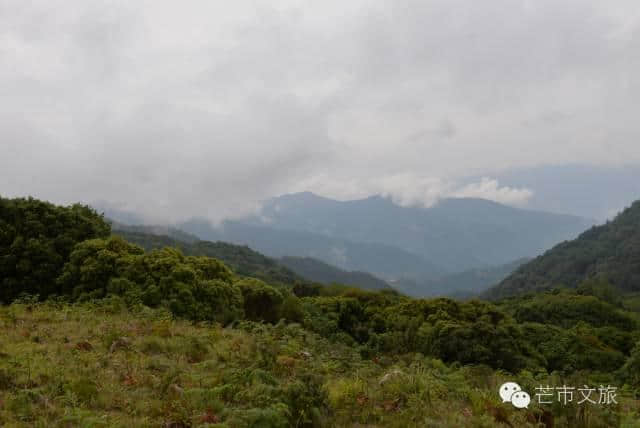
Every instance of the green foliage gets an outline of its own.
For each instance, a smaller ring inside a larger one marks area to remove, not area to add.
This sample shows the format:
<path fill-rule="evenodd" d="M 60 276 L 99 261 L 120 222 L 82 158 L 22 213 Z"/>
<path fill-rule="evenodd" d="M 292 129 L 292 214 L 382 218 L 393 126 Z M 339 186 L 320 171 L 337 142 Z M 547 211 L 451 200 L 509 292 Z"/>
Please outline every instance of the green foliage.
<path fill-rule="evenodd" d="M 275 287 L 256 278 L 238 277 L 218 259 L 185 254 L 177 247 L 147 251 L 99 228 L 101 217 L 79 208 L 89 218 L 86 228 L 89 239 L 73 241 L 48 285 L 33 288 L 25 276 L 26 288 L 4 288 L 18 277 L 3 281 L 2 295 L 11 296 L 15 304 L 0 310 L 0 424 L 46 426 L 58 421 L 73 425 L 170 426 L 216 425 L 226 426 L 305 427 L 334 426 L 494 426 L 498 423 L 533 427 L 541 409 L 518 412 L 499 407 L 494 388 L 507 378 L 519 381 L 528 391 L 544 383 L 581 385 L 586 382 L 625 385 L 620 394 L 640 396 L 640 331 L 638 315 L 628 310 L 633 304 L 601 275 L 590 277 L 574 289 L 562 289 L 510 298 L 497 304 L 478 300 L 463 302 L 447 299 L 411 299 L 389 290 L 374 292 L 339 285 L 321 286 L 301 282 Z M 631 400 L 623 408 L 582 411 L 574 407 L 553 408 L 556 426 L 615 426 L 633 418 Z M 35 254 L 11 250 L 19 236 L 2 248 L 3 266 L 16 254 L 37 265 L 43 261 Z M 58 237 L 39 234 L 27 238 L 35 242 L 56 241 Z M 51 298 L 44 304 L 25 292 L 35 291 Z M 58 208 L 43 204 L 42 216 Z M 8 237 L 6 220 L 0 229 Z"/>
<path fill-rule="evenodd" d="M 633 330 L 637 328 L 637 322 L 631 315 L 604 301 L 594 296 L 589 296 L 566 292 L 556 292 L 552 293 L 540 293 L 530 297 L 526 297 L 518 301 L 510 301 L 503 303 L 503 307 L 511 311 L 516 319 L 520 322 L 533 322 L 554 324 L 569 328 L 579 322 L 586 322 L 593 326 L 610 326 L 623 330 Z"/>
<path fill-rule="evenodd" d="M 635 388 L 636 388 L 638 396 L 640 396 L 640 340 L 631 352 L 629 357 L 625 363 L 621 370 L 620 377 L 627 383 Z"/>
<path fill-rule="evenodd" d="M 404 345 L 426 354 L 432 355 L 445 361 L 458 361 L 464 364 L 473 363 L 485 364 L 513 371 L 525 367 L 530 353 L 523 338 L 522 331 L 514 321 L 496 307 L 486 302 L 474 301 L 462 303 L 447 299 L 437 299 L 430 301 L 411 301 L 386 311 L 388 323 L 392 323 L 395 331 L 406 331 L 401 338 Z"/>
<path fill-rule="evenodd" d="M 141 248 L 131 244 L 118 237 L 111 237 L 107 239 L 96 239 L 83 242 L 76 246 L 58 281 L 61 291 L 75 299 L 86 300 L 90 298 L 101 298 L 110 293 L 122 296 L 128 304 L 143 304 L 153 307 L 162 305 L 170 309 L 174 315 L 194 320 L 217 321 L 226 324 L 243 316 L 243 301 L 240 289 L 232 284 L 233 275 L 229 269 L 217 260 L 205 257 L 185 256 L 178 250 L 167 248 L 146 253 Z"/>
<path fill-rule="evenodd" d="M 301 301 L 297 296 L 289 294 L 284 299 L 281 306 L 280 311 L 280 317 L 288 321 L 295 322 L 304 322 L 305 313 Z"/>
<path fill-rule="evenodd" d="M 166 236 L 147 233 L 138 230 L 147 230 L 140 227 L 128 226 L 125 231 L 121 225 L 113 232 L 132 243 L 139 245 L 148 251 L 168 247 L 178 248 L 187 255 L 212 257 L 219 260 L 231 268 L 238 275 L 257 278 L 272 284 L 292 284 L 298 281 L 304 281 L 301 277 L 276 261 L 253 250 L 248 247 L 221 242 L 215 242 L 192 240 L 190 242 Z"/>
<path fill-rule="evenodd" d="M 85 241 L 76 245 L 58 280 L 60 295 L 69 295 L 76 300 L 83 294 L 88 294 L 94 297 L 104 297 L 107 293 L 109 284 L 112 290 L 121 293 L 127 292 L 124 288 L 131 284 L 131 280 L 126 284 L 121 281 L 112 282 L 112 280 L 122 276 L 125 269 L 132 276 L 132 266 L 136 261 L 135 256 L 142 256 L 144 253 L 142 249 L 117 238 L 95 239 Z"/>
<path fill-rule="evenodd" d="M 59 294 L 56 284 L 56 280 L 75 245 L 87 239 L 109 236 L 110 228 L 103 218 L 90 208 L 78 204 L 67 207 L 56 206 L 52 204 L 34 199 L 10 199 L 0 198 L 0 302 L 9 303 L 23 293 L 38 295 L 43 298 L 53 294 Z"/>
<path fill-rule="evenodd" d="M 314 298 L 314 306 L 320 310 L 310 310 L 310 320 L 306 325 L 322 334 L 338 337 L 340 333 L 347 333 L 354 341 L 365 345 L 363 353 L 390 352 L 399 349 L 431 355 L 446 361 L 457 361 L 463 363 L 481 363 L 512 370 L 524 367 L 531 356 L 519 326 L 511 318 L 490 303 L 475 301 L 462 303 L 447 299 L 423 300 L 412 300 L 390 295 L 361 293 L 338 297 L 326 297 Z"/>
<path fill-rule="evenodd" d="M 305 327 L 333 340 L 356 346 L 364 357 L 393 353 L 400 349 L 410 352 L 419 352 L 445 361 L 466 364 L 482 364 L 511 371 L 523 369 L 572 372 L 578 370 L 614 371 L 621 367 L 640 335 L 635 316 L 596 297 L 567 292 L 548 293 L 506 301 L 500 306 L 481 301 L 460 302 L 448 299 L 417 300 L 386 293 L 371 293 L 345 290 L 342 295 L 303 298 L 306 315 Z"/>
<path fill-rule="evenodd" d="M 587 279 L 580 283 L 576 290 L 577 294 L 594 296 L 603 301 L 613 305 L 620 306 L 622 302 L 620 291 L 614 288 L 609 282 L 604 275 L 600 275 L 600 276 Z"/>
<path fill-rule="evenodd" d="M 610 337 L 625 333 L 612 326 L 594 327 L 582 321 L 568 328 L 553 324 L 519 323 L 501 308 L 482 301 L 462 303 L 446 299 L 412 300 L 394 294 L 346 291 L 344 295 L 302 298 L 306 325 L 240 322 L 226 328 L 167 320 L 163 310 L 114 308 L 112 298 L 70 305 L 57 302 L 38 304 L 28 300 L 0 311 L 0 335 L 4 356 L 0 355 L 0 397 L 6 405 L 0 409 L 0 420 L 9 426 L 23 424 L 44 426 L 62 420 L 78 425 L 103 424 L 129 426 L 181 424 L 195 426 L 215 424 L 232 427 L 257 426 L 290 426 L 309 427 L 366 425 L 399 427 L 414 426 L 494 426 L 506 420 L 514 426 L 533 427 L 538 408 L 520 411 L 499 404 L 495 390 L 504 380 L 516 380 L 529 392 L 539 385 L 596 385 L 600 383 L 637 388 L 639 345 L 627 356 L 596 336 Z M 588 417 L 580 415 L 578 406 L 552 408 L 557 427 L 618 426 L 623 419 L 633 419 L 633 390 L 621 389 L 618 397 L 621 407 L 591 406 Z M 493 367 L 509 368 L 510 374 L 468 360 L 496 358 Z M 311 331 L 314 322 L 324 320 L 333 330 L 318 328 L 328 339 Z M 185 268 L 176 277 L 185 282 L 194 274 Z M 23 336 L 24 330 L 42 338 L 38 344 Z M 265 284 L 243 284 L 245 288 L 264 290 Z M 514 360 L 499 354 L 516 354 Z M 435 355 L 453 364 L 442 363 Z"/>
<path fill-rule="evenodd" d="M 236 282 L 235 286 L 241 290 L 244 302 L 244 311 L 247 319 L 255 321 L 277 322 L 280 314 L 280 307 L 284 300 L 281 292 L 259 280 L 254 278 L 245 278 Z"/>
<path fill-rule="evenodd" d="M 557 290 L 503 301 L 501 307 L 515 318 L 523 327 L 528 342 L 544 357 L 545 367 L 549 370 L 561 370 L 567 372 L 586 369 L 593 370 L 612 371 L 618 369 L 624 362 L 640 333 L 637 318 L 633 314 L 592 295 L 584 295 L 585 289 L 575 291 Z M 607 292 L 603 297 L 609 301 L 618 300 Z"/>
<path fill-rule="evenodd" d="M 319 284 L 311 284 L 299 282 L 296 282 L 293 286 L 292 290 L 295 295 L 299 297 L 304 297 L 319 296 L 323 287 Z"/>
<path fill-rule="evenodd" d="M 491 297 L 501 297 L 549 288 L 557 284 L 564 284 L 570 287 L 576 287 L 585 280 L 605 276 L 614 287 L 627 292 L 640 291 L 640 201 L 636 201 L 613 220 L 603 225 L 593 227 L 574 240 L 561 243 L 541 256 L 522 266 L 487 294 Z"/>

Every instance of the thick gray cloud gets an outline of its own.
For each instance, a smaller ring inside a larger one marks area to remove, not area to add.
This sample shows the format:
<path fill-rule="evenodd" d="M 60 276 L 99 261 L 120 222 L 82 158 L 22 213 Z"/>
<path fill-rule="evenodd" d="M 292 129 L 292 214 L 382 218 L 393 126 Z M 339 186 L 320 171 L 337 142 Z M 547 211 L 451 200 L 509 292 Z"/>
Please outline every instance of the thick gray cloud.
<path fill-rule="evenodd" d="M 340 199 L 383 192 L 401 203 L 429 204 L 446 195 L 485 197 L 516 205 L 526 205 L 532 191 L 491 179 L 504 171 L 527 167 L 576 163 L 616 166 L 640 163 L 638 104 L 640 87 L 640 3 L 634 0 L 604 2 L 596 0 L 438 0 L 322 2 L 282 1 L 51 1 L 33 2 L 0 0 L 0 193 L 11 196 L 28 194 L 58 202 L 103 200 L 141 213 L 151 221 L 173 221 L 200 214 L 215 220 L 252 212 L 261 199 L 288 191 L 311 190 Z M 488 177 L 473 184 L 463 181 L 468 176 Z"/>

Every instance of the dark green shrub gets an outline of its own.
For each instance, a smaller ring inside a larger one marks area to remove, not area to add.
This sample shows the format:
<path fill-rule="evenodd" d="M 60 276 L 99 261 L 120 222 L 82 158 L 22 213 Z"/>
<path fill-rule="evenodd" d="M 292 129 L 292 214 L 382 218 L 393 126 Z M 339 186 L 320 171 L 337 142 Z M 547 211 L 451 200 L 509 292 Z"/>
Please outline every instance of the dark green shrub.
<path fill-rule="evenodd" d="M 637 389 L 640 395 L 640 342 L 638 342 L 625 363 L 620 372 L 623 381 Z"/>
<path fill-rule="evenodd" d="M 277 322 L 280 314 L 280 308 L 283 301 L 283 296 L 279 291 L 272 287 L 257 279 L 251 278 L 246 278 L 235 283 L 235 286 L 241 290 L 244 301 L 244 310 L 246 318 L 253 321 L 264 321 L 272 323 Z"/>
<path fill-rule="evenodd" d="M 9 303 L 22 293 L 38 295 L 43 299 L 53 294 L 62 294 L 56 282 L 75 245 L 83 240 L 109 236 L 110 226 L 93 209 L 78 204 L 66 207 L 58 206 L 34 199 L 10 199 L 0 198 L 0 302 Z"/>
<path fill-rule="evenodd" d="M 179 250 L 167 248 L 146 253 L 141 248 L 130 244 L 118 237 L 111 237 L 107 239 L 96 239 L 83 242 L 76 246 L 58 281 L 62 292 L 77 300 L 88 300 L 105 297 L 109 293 L 121 296 L 128 306 L 143 304 L 153 307 L 163 305 L 169 308 L 174 315 L 198 321 L 216 321 L 226 324 L 243 317 L 243 303 L 241 291 L 231 284 L 232 272 L 218 260 L 202 257 L 185 257 Z"/>
<path fill-rule="evenodd" d="M 288 295 L 283 301 L 281 307 L 281 312 L 280 316 L 286 320 L 292 322 L 303 322 L 305 314 L 302 304 L 299 298 L 294 295 Z"/>

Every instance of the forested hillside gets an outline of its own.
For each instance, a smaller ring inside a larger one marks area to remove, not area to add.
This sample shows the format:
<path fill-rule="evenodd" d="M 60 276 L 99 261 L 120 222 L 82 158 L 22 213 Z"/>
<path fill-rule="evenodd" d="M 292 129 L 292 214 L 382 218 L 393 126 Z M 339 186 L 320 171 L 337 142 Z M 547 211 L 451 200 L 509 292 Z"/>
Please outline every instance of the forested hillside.
<path fill-rule="evenodd" d="M 305 283 L 278 283 L 240 275 L 217 258 L 189 255 L 178 248 L 167 247 L 148 251 L 118 236 L 109 236 L 109 228 L 100 215 L 83 206 L 58 207 L 37 200 L 1 200 L 3 276 L 3 302 L 0 314 L 0 425 L 48 426 L 61 421 L 73 426 L 205 426 L 215 424 L 231 427 L 418 426 L 486 427 L 500 425 L 534 427 L 635 426 L 640 414 L 640 318 L 613 289 L 595 282 L 570 290 L 545 292 L 493 303 L 479 300 L 413 299 L 389 290 L 373 291 Z M 584 407 L 576 403 L 545 405 L 532 402 L 525 410 L 501 402 L 496 388 L 509 379 L 534 392 L 537 385 L 616 385 L 618 404 Z M 37 282 L 15 265 L 49 266 Z M 140 235 L 150 248 L 171 238 Z M 24 252 L 23 241 L 28 245 L 61 250 Z M 41 223 L 53 227 L 50 232 L 35 232 Z M 50 256 L 58 263 L 48 265 L 42 255 Z"/>
<path fill-rule="evenodd" d="M 116 235 L 121 236 L 128 241 L 139 245 L 146 250 L 160 249 L 166 247 L 179 248 L 185 255 L 213 257 L 222 261 L 229 266 L 239 275 L 259 278 L 271 283 L 288 284 L 306 280 L 278 262 L 255 251 L 246 246 L 235 245 L 222 242 L 214 242 L 194 240 L 187 242 L 166 236 L 140 232 L 138 226 L 121 229 L 119 227 L 113 231 Z"/>
<path fill-rule="evenodd" d="M 223 242 L 202 241 L 176 229 L 165 229 L 154 227 L 115 225 L 114 234 L 124 237 L 128 241 L 139 245 L 148 250 L 166 247 L 174 247 L 179 248 L 187 255 L 207 256 L 219 259 L 232 268 L 237 274 L 247 276 L 259 278 L 271 283 L 290 284 L 309 281 L 327 284 L 339 284 L 374 290 L 389 288 L 388 284 L 372 275 L 365 272 L 348 272 L 311 258 L 286 257 L 276 260 L 265 256 L 244 245 L 236 245 Z M 163 230 L 173 234 L 176 239 L 162 235 Z M 179 239 L 184 237 L 187 241 Z"/>
<path fill-rule="evenodd" d="M 307 257 L 297 257 L 287 256 L 279 259 L 279 262 L 290 269 L 303 277 L 313 281 L 325 284 L 338 284 L 349 285 L 365 289 L 374 290 L 386 289 L 390 288 L 389 284 L 382 280 L 366 272 L 351 271 L 347 271 L 337 268 L 315 259 Z"/>
<path fill-rule="evenodd" d="M 576 287 L 583 281 L 590 278 L 599 277 L 607 280 L 615 287 L 626 292 L 640 292 L 640 201 L 636 201 L 613 220 L 599 226 L 592 227 L 574 240 L 561 243 L 518 269 L 487 294 L 492 297 L 498 297 L 545 289 L 556 286 Z"/>

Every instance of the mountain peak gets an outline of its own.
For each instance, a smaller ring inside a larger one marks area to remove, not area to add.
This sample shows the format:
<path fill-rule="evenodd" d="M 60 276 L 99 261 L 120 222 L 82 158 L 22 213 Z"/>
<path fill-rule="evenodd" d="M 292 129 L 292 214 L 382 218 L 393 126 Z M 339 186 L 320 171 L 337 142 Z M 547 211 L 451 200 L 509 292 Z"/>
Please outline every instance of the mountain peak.
<path fill-rule="evenodd" d="M 338 202 L 334 200 L 317 194 L 310 191 L 305 191 L 301 192 L 287 193 L 272 198 L 266 201 L 270 203 L 279 202 L 303 202 L 307 203 L 312 202 L 319 201 Z"/>

